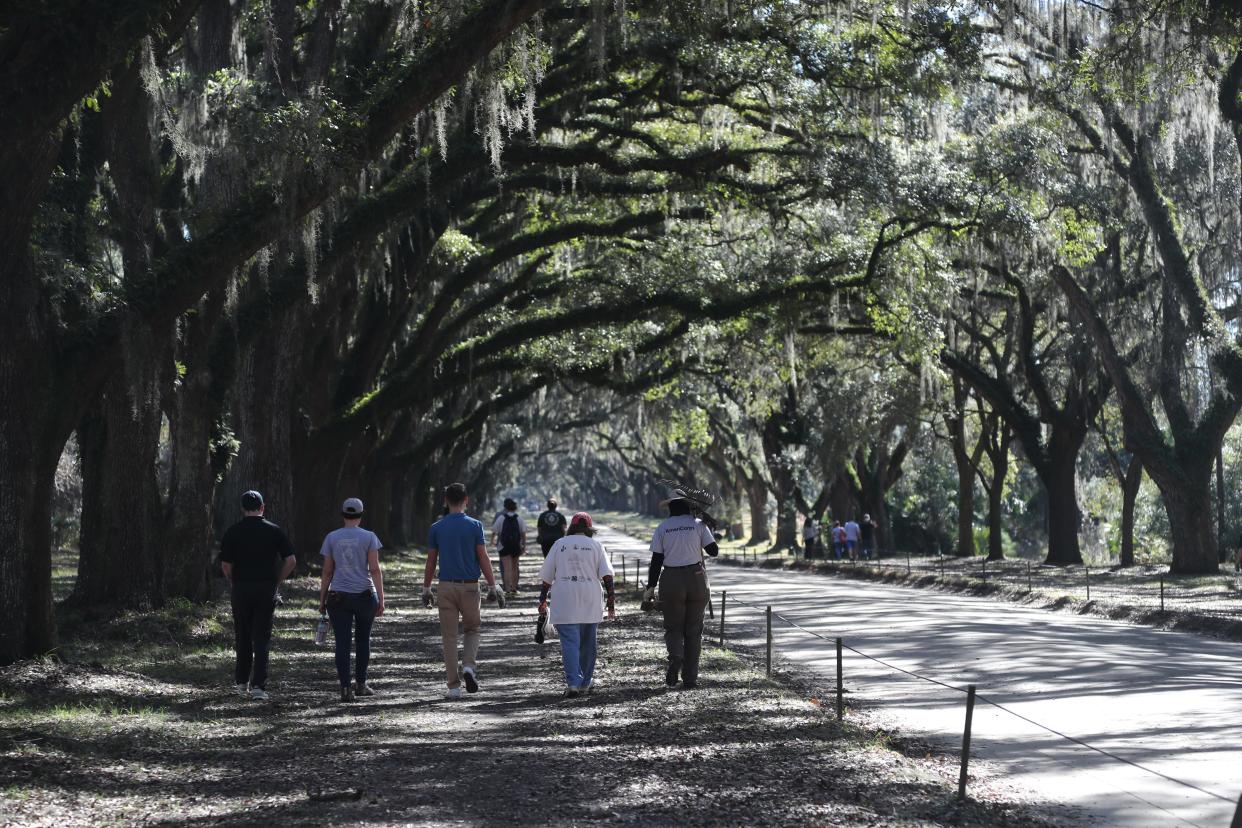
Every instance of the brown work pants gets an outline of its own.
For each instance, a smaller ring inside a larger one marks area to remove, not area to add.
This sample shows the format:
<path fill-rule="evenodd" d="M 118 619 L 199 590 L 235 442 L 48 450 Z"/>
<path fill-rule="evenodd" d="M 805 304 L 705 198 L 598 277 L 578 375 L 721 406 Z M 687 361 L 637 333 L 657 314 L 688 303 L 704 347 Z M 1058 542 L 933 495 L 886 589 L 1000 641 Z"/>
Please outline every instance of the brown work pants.
<path fill-rule="evenodd" d="M 697 681 L 701 649 L 701 641 L 704 623 L 704 615 L 709 599 L 709 594 L 704 569 L 700 564 L 692 568 L 666 568 L 660 578 L 660 596 L 663 612 L 666 645 L 671 663 L 679 665 L 682 681 L 692 684 Z"/>
<path fill-rule="evenodd" d="M 457 583 L 440 580 L 438 586 L 437 602 L 442 636 L 443 656 L 446 669 L 447 686 L 451 689 L 462 686 L 458 666 L 458 623 L 460 619 L 464 636 L 464 650 L 462 656 L 462 666 L 475 668 L 480 638 L 481 620 L 481 598 L 477 582 L 467 583 Z"/>

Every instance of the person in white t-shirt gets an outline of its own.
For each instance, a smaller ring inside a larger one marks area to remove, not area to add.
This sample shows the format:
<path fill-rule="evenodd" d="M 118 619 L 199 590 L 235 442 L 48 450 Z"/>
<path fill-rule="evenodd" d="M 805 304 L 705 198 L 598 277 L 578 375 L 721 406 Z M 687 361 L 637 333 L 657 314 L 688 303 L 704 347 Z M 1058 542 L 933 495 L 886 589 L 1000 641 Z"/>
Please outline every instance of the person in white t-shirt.
<path fill-rule="evenodd" d="M 552 545 L 540 571 L 541 586 L 539 615 L 549 615 L 560 639 L 566 686 L 565 697 L 570 698 L 592 692 L 593 674 L 597 652 L 597 633 L 604 607 L 600 589 L 601 581 L 607 593 L 607 611 L 609 620 L 615 620 L 614 571 L 601 544 L 593 538 L 594 532 L 592 520 L 587 512 L 574 513 L 569 525 L 567 535 Z M 554 585 L 556 593 L 549 614 L 548 595 Z"/>
<path fill-rule="evenodd" d="M 683 689 L 691 689 L 697 686 L 704 612 L 710 599 L 702 553 L 714 557 L 720 552 L 711 529 L 691 514 L 689 501 L 677 495 L 666 503 L 671 516 L 657 527 L 649 547 L 652 554 L 645 600 L 652 600 L 663 569 L 664 576 L 660 591 L 668 659 L 666 687 L 674 688 L 681 677 Z"/>

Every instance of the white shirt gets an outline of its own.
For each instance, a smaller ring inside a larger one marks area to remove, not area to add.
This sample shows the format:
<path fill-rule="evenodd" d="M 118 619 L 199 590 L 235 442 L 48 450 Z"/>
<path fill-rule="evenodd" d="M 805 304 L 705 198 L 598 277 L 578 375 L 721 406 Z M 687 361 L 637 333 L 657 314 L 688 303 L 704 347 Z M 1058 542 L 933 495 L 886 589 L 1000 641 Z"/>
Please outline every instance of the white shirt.
<path fill-rule="evenodd" d="M 502 512 L 496 518 L 491 529 L 492 533 L 499 539 L 504 523 L 506 516 L 517 515 L 519 533 L 524 540 L 527 533 L 527 527 L 520 515 L 515 512 Z"/>
<path fill-rule="evenodd" d="M 686 566 L 698 563 L 702 560 L 702 549 L 717 541 L 709 528 L 691 515 L 679 515 L 668 518 L 658 526 L 651 541 L 650 550 L 653 554 L 664 554 L 664 566 L 671 567 Z"/>
<path fill-rule="evenodd" d="M 813 523 L 806 523 L 803 528 L 803 537 L 806 539 L 812 539 L 818 536 L 819 530 L 817 525 Z"/>
<path fill-rule="evenodd" d="M 569 624 L 595 624 L 601 621 L 603 612 L 602 577 L 615 574 L 601 544 L 592 538 L 579 534 L 559 538 L 551 547 L 540 571 L 541 580 L 552 585 L 548 617 L 554 625 Z"/>

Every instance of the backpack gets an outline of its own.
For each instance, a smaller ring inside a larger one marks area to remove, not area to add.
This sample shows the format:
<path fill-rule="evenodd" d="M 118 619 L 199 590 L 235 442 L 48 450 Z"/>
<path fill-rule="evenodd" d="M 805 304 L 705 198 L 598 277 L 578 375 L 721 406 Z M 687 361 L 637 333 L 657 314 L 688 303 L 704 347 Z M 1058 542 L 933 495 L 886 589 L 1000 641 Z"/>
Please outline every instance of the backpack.
<path fill-rule="evenodd" d="M 520 529 L 518 516 L 514 514 L 505 516 L 500 535 L 501 551 L 513 554 L 519 553 L 522 545 L 522 537 Z"/>

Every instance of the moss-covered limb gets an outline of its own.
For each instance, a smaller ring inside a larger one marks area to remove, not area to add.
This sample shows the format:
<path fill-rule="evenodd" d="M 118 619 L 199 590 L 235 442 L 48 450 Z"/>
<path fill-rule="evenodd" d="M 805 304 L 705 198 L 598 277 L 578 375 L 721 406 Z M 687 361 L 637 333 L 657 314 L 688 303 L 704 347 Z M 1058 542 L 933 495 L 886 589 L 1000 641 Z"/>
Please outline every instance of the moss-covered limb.
<path fill-rule="evenodd" d="M 1029 412 L 1019 400 L 1012 385 L 988 374 L 983 368 L 963 354 L 946 348 L 940 352 L 940 360 L 949 370 L 961 377 L 1005 417 L 1022 443 L 1024 452 L 1033 465 L 1037 466 L 1045 462 L 1046 450 L 1042 434 L 1042 425 L 1039 418 Z"/>
<path fill-rule="evenodd" d="M 260 180 L 225 211 L 202 216 L 191 223 L 195 237 L 179 247 L 145 273 L 136 274 L 126 282 L 127 305 L 108 316 L 121 317 L 134 310 L 149 319 L 176 316 L 253 255 L 316 208 L 335 192 L 334 181 L 379 155 L 392 137 L 410 120 L 451 87 L 505 37 L 552 0 L 510 0 L 499 10 L 487 3 L 464 18 L 458 26 L 394 78 L 381 82 L 360 108 L 360 116 L 349 135 L 337 142 L 350 150 L 337 160 L 333 177 L 311 167 L 302 172 L 296 182 Z M 96 344 L 105 348 L 120 326 L 103 321 Z"/>
<path fill-rule="evenodd" d="M 679 366 L 661 366 L 621 379 L 616 376 L 610 364 L 605 363 L 554 373 L 534 374 L 532 379 L 508 388 L 499 394 L 484 393 L 482 401 L 469 412 L 453 421 L 445 423 L 414 441 L 404 450 L 388 452 L 379 455 L 376 462 L 386 467 L 403 467 L 424 457 L 436 447 L 449 444 L 481 426 L 485 422 L 529 399 L 541 389 L 555 383 L 588 383 L 594 387 L 607 387 L 619 393 L 634 395 L 668 381 L 676 376 Z M 672 337 L 684 335 L 686 327 L 678 326 L 645 343 L 635 350 L 649 352 L 666 346 Z M 593 417 L 576 422 L 572 428 L 583 428 L 598 424 L 601 418 Z M 475 377 L 486 387 L 487 380 L 498 373 L 484 369 Z"/>
<path fill-rule="evenodd" d="M 1126 433 L 1127 444 L 1148 466 L 1167 465 L 1174 461 L 1173 449 L 1166 440 L 1162 430 L 1147 405 L 1147 397 L 1131 374 L 1129 364 L 1122 356 L 1111 333 L 1092 301 L 1067 268 L 1059 265 L 1052 270 L 1053 279 L 1066 296 L 1075 313 L 1087 328 L 1118 396 Z"/>
<path fill-rule="evenodd" d="M 202 0 L 138 0 L 126 3 L 123 13 L 107 4 L 78 0 L 56 0 L 52 2 L 16 2 L 8 5 L 0 18 L 0 65 L 5 68 L 0 80 L 0 112 L 6 113 L 0 124 L 0 145 L 9 153 L 55 132 L 76 105 L 98 88 L 109 71 L 134 53 L 143 38 L 166 32 L 180 35 Z"/>

